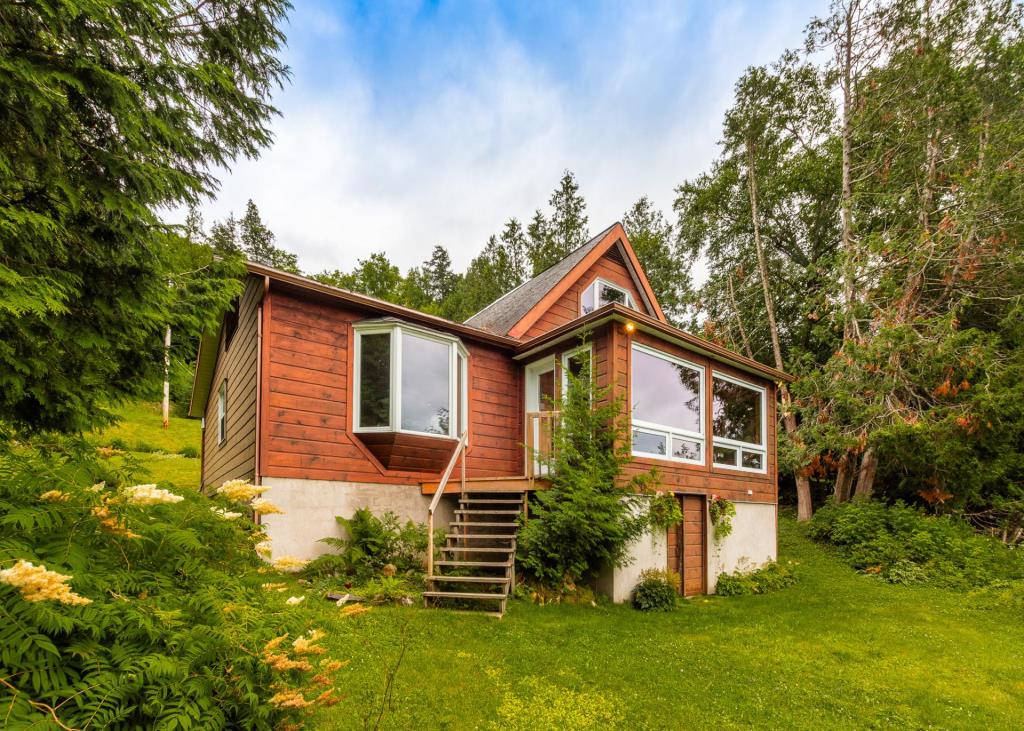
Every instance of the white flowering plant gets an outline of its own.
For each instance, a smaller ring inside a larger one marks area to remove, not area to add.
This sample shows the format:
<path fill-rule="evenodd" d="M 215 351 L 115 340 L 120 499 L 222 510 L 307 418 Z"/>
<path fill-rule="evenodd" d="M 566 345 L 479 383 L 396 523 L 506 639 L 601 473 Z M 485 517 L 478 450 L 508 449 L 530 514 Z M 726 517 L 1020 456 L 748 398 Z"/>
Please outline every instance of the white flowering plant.
<path fill-rule="evenodd" d="M 67 728 L 129 728 L 193 727 L 201 717 L 204 727 L 270 729 L 296 723 L 313 708 L 335 702 L 332 669 L 341 665 L 328 657 L 317 660 L 319 633 L 309 634 L 300 606 L 287 604 L 280 593 L 264 587 L 290 587 L 254 550 L 267 536 L 225 496 L 210 497 L 166 484 L 137 484 L 131 459 L 114 468 L 82 440 L 57 439 L 38 449 L 0 439 L 0 501 L 6 518 L 0 525 L 0 645 L 4 650 L 4 719 L 9 728 L 58 725 Z M 291 639 L 274 650 L 265 647 L 284 630 Z"/>

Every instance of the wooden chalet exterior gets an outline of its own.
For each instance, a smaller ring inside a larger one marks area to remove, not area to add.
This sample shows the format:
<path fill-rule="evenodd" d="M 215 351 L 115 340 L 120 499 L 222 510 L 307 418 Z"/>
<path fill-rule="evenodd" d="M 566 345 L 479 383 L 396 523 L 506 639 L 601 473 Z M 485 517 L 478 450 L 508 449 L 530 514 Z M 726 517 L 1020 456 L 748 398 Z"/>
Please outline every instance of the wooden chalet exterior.
<path fill-rule="evenodd" d="M 542 446 L 561 395 L 564 370 L 589 355 L 596 383 L 632 406 L 634 458 L 629 473 L 659 468 L 664 489 L 676 492 L 684 510 L 684 525 L 641 546 L 632 567 L 611 571 L 603 588 L 618 600 L 627 596 L 640 569 L 655 564 L 681 572 L 686 595 L 708 592 L 719 572 L 774 558 L 776 501 L 776 383 L 788 376 L 669 325 L 620 224 L 615 224 L 553 266 L 461 324 L 251 263 L 244 292 L 218 333 L 210 333 L 201 344 L 189 414 L 204 417 L 202 485 L 212 488 L 231 478 L 244 478 L 273 487 L 272 497 L 286 512 L 266 519 L 276 553 L 309 557 L 323 550 L 320 538 L 337 533 L 334 517 L 364 506 L 421 521 L 437 513 L 460 521 L 512 512 L 485 503 L 510 504 L 543 484 L 543 469 L 524 445 Z M 710 546 L 706 499 L 715 493 L 740 505 L 731 546 Z M 506 594 L 514 579 L 508 571 Z"/>

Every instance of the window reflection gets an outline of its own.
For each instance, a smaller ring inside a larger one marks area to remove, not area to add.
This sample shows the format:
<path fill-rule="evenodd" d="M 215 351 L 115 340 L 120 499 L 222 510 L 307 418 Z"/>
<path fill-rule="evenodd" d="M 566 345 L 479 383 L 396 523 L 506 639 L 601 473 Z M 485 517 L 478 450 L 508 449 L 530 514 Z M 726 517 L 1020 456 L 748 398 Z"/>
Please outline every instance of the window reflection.
<path fill-rule="evenodd" d="M 401 386 L 402 400 L 401 429 L 444 435 L 449 434 L 449 420 L 450 346 L 446 343 L 422 337 L 402 331 L 402 361 Z"/>
<path fill-rule="evenodd" d="M 762 444 L 762 398 L 760 392 L 729 381 L 716 378 L 713 381 L 713 435 L 757 445 Z"/>

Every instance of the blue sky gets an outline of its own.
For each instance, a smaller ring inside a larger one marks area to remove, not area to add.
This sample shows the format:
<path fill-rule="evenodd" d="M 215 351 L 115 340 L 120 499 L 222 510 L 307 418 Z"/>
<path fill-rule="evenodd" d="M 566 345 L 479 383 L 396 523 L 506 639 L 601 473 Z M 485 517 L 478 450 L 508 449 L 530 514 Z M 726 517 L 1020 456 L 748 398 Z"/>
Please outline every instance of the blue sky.
<path fill-rule="evenodd" d="M 357 259 L 382 250 L 404 268 L 421 262 L 437 242 L 447 246 L 461 269 L 510 216 L 528 219 L 536 207 L 543 207 L 565 168 L 574 170 L 588 204 L 591 231 L 604 229 L 645 193 L 669 215 L 675 186 L 703 171 L 715 156 L 722 114 L 730 103 L 733 83 L 748 65 L 770 63 L 786 48 L 800 46 L 805 23 L 826 10 L 826 1 L 795 1 L 603 3 L 599 2 L 336 2 L 297 0 L 286 29 L 292 82 L 274 98 L 283 115 L 274 121 L 275 143 L 257 161 L 243 161 L 219 175 L 223 184 L 216 200 L 203 208 L 207 222 L 241 211 L 252 197 L 281 244 L 298 253 L 305 271 L 352 267 Z"/>

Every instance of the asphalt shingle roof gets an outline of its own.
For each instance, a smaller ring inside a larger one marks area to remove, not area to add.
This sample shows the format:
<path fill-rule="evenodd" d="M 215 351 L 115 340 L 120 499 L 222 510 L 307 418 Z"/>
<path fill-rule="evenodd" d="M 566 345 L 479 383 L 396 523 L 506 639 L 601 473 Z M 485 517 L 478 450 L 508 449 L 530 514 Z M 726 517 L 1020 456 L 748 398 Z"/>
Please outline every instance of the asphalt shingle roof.
<path fill-rule="evenodd" d="M 596 246 L 614 226 L 614 224 L 571 252 L 563 259 L 506 294 L 465 321 L 465 324 L 499 335 L 507 335 L 510 330 Z"/>

